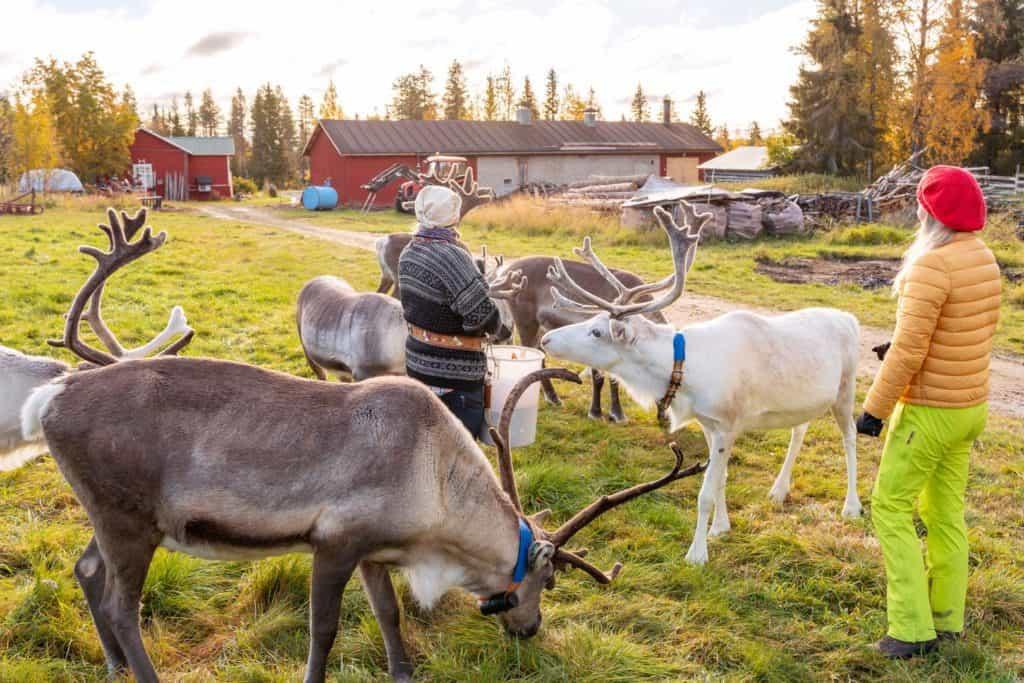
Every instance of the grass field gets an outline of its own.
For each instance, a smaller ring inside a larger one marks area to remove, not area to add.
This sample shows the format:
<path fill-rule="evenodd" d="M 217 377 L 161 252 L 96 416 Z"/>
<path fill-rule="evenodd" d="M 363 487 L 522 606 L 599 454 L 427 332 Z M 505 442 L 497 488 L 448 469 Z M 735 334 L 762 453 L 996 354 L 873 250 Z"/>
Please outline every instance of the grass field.
<path fill-rule="evenodd" d="M 454 591 L 430 614 L 419 611 L 399 581 L 406 617 L 403 629 L 421 681 L 615 681 L 660 680 L 799 681 L 1015 681 L 1024 673 L 1024 429 L 1019 422 L 994 416 L 973 457 L 968 516 L 972 549 L 967 641 L 944 646 L 938 654 L 912 663 L 889 663 L 868 648 L 884 631 L 884 581 L 880 552 L 868 519 L 841 520 L 844 480 L 839 436 L 828 419 L 814 422 L 797 466 L 790 501 L 777 510 L 766 497 L 789 440 L 785 431 L 745 436 L 736 446 L 727 492 L 734 531 L 710 545 L 711 563 L 699 569 L 681 563 L 694 523 L 697 479 L 686 480 L 607 515 L 580 535 L 600 566 L 621 559 L 627 566 L 615 584 L 603 589 L 577 574 L 565 575 L 545 598 L 543 629 L 530 642 L 507 639 L 495 621 L 479 616 L 471 597 Z M 167 246 L 112 279 L 105 300 L 108 321 L 126 342 L 138 343 L 162 326 L 170 305 L 182 304 L 199 334 L 187 353 L 242 360 L 309 377 L 294 331 L 293 305 L 302 282 L 316 274 L 341 273 L 360 289 L 372 288 L 378 276 L 373 256 L 285 233 L 186 214 L 155 215 L 152 224 L 171 233 Z M 211 563 L 159 550 L 147 582 L 143 611 L 146 645 L 167 681 L 298 681 L 305 659 L 308 557 L 290 556 L 254 563 Z M 0 473 L 0 683 L 102 680 L 105 674 L 99 642 L 71 570 L 90 535 L 86 518 L 48 456 L 14 473 Z M 600 494 L 660 474 L 672 460 L 651 415 L 628 403 L 632 421 L 623 427 L 596 423 L 584 418 L 588 388 L 576 388 L 563 409 L 542 408 L 538 443 L 516 452 L 520 489 L 529 511 L 551 506 L 558 522 Z M 88 212 L 59 207 L 37 218 L 0 217 L 0 343 L 30 352 L 67 356 L 46 346 L 44 339 L 58 335 L 71 296 L 92 264 L 73 250 L 79 243 L 103 243 L 94 225 L 103 217 L 92 206 Z M 757 246 L 720 245 L 700 250 L 693 287 L 768 306 L 846 300 L 867 315 L 892 303 L 882 295 L 762 282 L 750 273 L 754 250 L 864 249 L 815 239 Z M 386 678 L 382 640 L 360 588 L 353 582 L 345 595 L 341 631 L 330 665 L 331 681 L 366 681 Z M 517 254 L 548 247 L 555 253 L 570 253 L 566 234 L 506 237 L 493 228 L 467 227 L 466 238 Z M 622 244 L 602 250 L 608 261 L 657 276 L 665 266 L 644 244 Z M 860 439 L 860 492 L 870 514 L 869 493 L 880 451 L 878 441 Z M 688 429 L 677 436 L 690 457 L 704 456 L 700 432 Z M 379 229 L 408 227 L 408 219 L 380 215 Z"/>

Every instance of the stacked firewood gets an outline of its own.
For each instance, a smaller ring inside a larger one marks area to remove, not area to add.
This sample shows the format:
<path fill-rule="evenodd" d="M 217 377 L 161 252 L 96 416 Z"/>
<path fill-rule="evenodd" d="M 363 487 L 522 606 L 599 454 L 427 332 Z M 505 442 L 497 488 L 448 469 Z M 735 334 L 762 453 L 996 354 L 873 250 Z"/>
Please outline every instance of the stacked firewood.
<path fill-rule="evenodd" d="M 602 176 L 594 175 L 585 180 L 573 182 L 557 193 L 545 195 L 552 203 L 588 209 L 615 211 L 619 210 L 623 202 L 632 198 L 647 179 L 647 175 L 615 176 Z"/>

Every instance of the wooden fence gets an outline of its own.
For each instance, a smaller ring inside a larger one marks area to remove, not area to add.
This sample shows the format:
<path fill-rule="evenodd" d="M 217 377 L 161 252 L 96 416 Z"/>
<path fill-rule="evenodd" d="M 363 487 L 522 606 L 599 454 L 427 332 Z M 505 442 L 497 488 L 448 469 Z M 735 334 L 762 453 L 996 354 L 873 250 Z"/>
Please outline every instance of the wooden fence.
<path fill-rule="evenodd" d="M 167 201 L 183 201 L 187 199 L 188 189 L 185 176 L 183 174 L 169 173 L 165 173 L 163 196 Z"/>

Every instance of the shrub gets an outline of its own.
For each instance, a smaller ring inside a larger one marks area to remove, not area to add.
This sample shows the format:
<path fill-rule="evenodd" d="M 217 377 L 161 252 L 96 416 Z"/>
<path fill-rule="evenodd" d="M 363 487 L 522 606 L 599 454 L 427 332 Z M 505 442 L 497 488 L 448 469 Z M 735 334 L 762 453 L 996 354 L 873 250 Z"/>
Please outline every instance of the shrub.
<path fill-rule="evenodd" d="M 233 176 L 233 183 L 235 194 L 248 194 L 253 195 L 258 192 L 258 188 L 254 181 L 247 178 L 237 176 Z"/>
<path fill-rule="evenodd" d="M 850 227 L 830 233 L 827 238 L 827 242 L 834 245 L 859 246 L 898 245 L 908 242 L 912 233 L 906 230 L 878 224 L 869 224 L 858 226 Z"/>

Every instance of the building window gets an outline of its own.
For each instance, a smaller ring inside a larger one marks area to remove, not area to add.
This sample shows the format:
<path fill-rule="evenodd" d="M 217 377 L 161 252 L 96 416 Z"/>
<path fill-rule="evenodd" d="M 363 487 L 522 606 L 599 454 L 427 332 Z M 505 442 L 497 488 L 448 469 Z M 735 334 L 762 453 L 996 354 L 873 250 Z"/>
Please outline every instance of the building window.
<path fill-rule="evenodd" d="M 152 189 L 155 185 L 152 164 L 146 163 L 137 163 L 133 165 L 133 177 L 136 184 L 140 184 L 147 190 Z"/>

